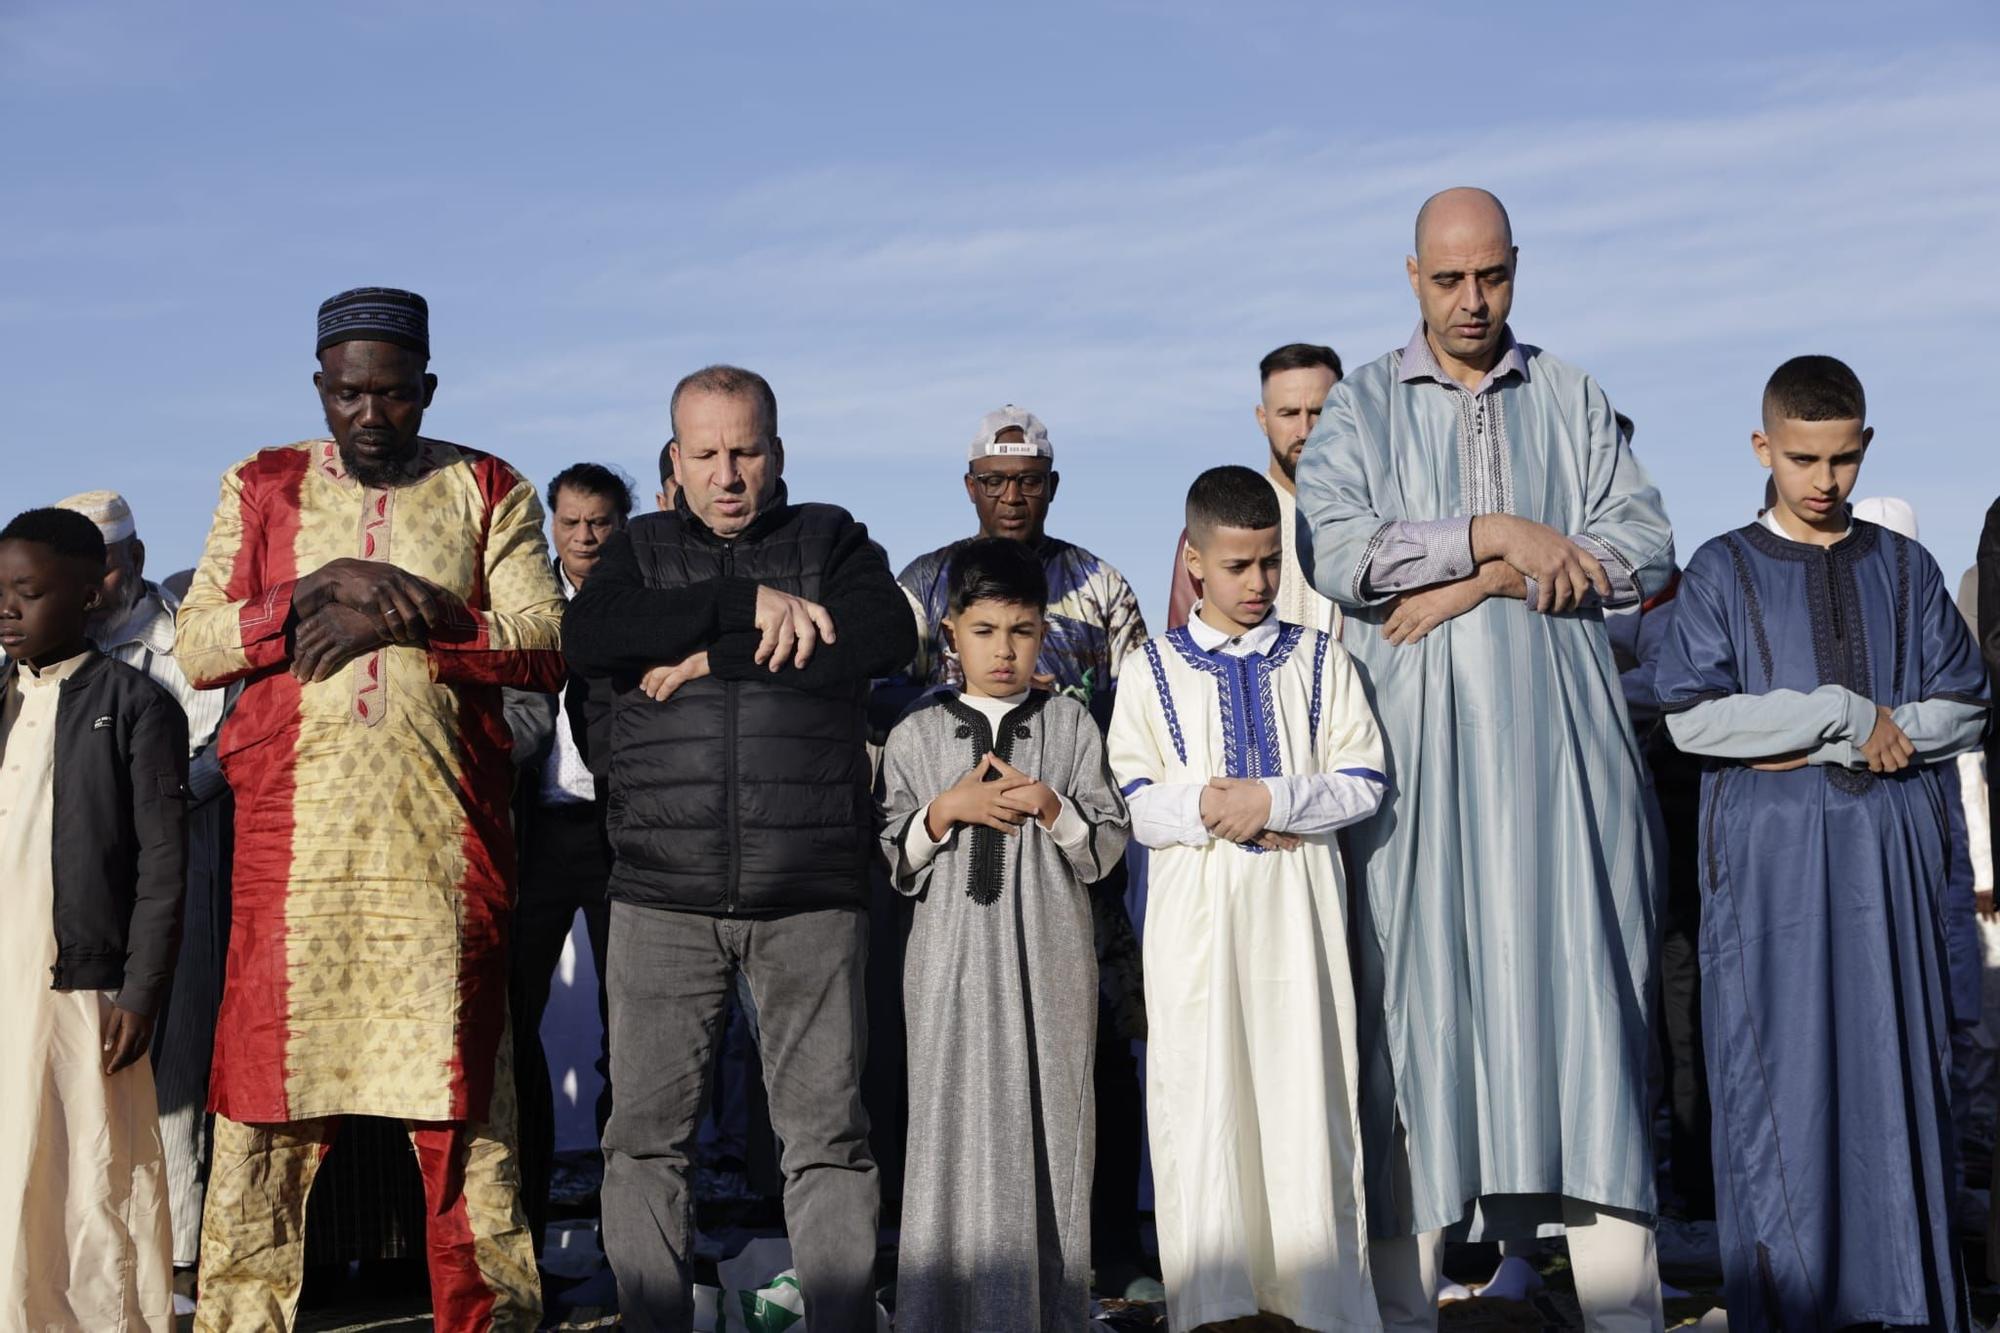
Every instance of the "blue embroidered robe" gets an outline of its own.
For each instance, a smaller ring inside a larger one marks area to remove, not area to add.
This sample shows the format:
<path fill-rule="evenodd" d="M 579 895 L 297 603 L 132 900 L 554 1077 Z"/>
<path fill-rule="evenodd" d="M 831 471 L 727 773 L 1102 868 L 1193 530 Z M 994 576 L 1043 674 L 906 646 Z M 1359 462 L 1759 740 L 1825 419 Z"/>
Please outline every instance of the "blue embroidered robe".
<path fill-rule="evenodd" d="M 1942 912 L 1950 848 L 1945 773 L 1950 751 L 1976 745 L 1987 697 L 1985 671 L 1934 562 L 1915 541 L 1861 521 L 1834 547 L 1797 544 L 1757 524 L 1709 541 L 1689 563 L 1655 681 L 1678 743 L 1708 755 L 1701 811 L 1703 1031 L 1712 1095 L 1718 1217 L 1731 1328 L 1813 1330 L 1869 1323 L 1964 1329 L 1966 1313 L 1954 1239 L 1946 936 Z M 1854 766 L 1878 706 L 1890 707 L 1916 746 L 1920 763 L 1891 776 Z M 1772 746 L 1809 752 L 1813 763 L 1784 773 L 1747 766 Z"/>

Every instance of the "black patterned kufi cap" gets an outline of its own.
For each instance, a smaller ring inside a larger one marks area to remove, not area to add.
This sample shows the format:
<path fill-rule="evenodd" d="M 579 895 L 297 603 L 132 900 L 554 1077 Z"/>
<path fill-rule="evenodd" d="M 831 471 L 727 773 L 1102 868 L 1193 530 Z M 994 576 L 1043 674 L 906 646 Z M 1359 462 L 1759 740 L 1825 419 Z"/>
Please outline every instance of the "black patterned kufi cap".
<path fill-rule="evenodd" d="M 324 301 L 319 308 L 316 354 L 335 344 L 351 341 L 380 341 L 402 345 L 429 357 L 428 307 L 424 297 L 406 290 L 383 287 L 364 287 L 345 291 Z"/>

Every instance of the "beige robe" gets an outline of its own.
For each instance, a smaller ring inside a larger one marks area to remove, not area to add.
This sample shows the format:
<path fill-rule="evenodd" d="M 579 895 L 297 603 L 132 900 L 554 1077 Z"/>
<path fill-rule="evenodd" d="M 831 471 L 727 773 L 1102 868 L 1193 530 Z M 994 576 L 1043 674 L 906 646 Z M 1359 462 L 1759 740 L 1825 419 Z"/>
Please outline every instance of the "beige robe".
<path fill-rule="evenodd" d="M 122 1333 L 126 1330 L 173 1330 L 170 1236 L 161 1142 L 151 1064 L 143 1058 L 109 1079 L 102 1073 L 102 1044 L 113 992 L 50 990 L 56 954 L 52 847 L 54 734 L 60 683 L 88 658 L 84 654 L 36 676 L 28 667 L 13 673 L 0 714 L 0 1015 L 0 1197 L 0 1328 Z"/>

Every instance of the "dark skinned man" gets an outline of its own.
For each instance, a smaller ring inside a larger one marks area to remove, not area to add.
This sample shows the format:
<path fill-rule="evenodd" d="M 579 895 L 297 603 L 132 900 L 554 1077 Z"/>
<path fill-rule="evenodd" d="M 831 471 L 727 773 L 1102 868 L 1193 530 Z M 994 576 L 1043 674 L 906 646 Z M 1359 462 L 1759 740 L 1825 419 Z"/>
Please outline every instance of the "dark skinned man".
<path fill-rule="evenodd" d="M 438 381 L 428 371 L 428 316 L 420 296 L 370 287 L 337 295 L 320 308 L 316 386 L 332 437 L 262 451 L 228 470 L 206 548 L 178 620 L 178 655 L 197 687 L 246 682 L 220 740 L 225 773 L 238 799 L 231 938 L 210 1099 L 217 1127 L 203 1238 L 199 1330 L 289 1328 L 299 1295 L 303 1219 L 313 1174 L 346 1114 L 406 1119 L 425 1184 L 434 1319 L 439 1330 L 534 1329 L 541 1309 L 532 1246 L 519 1203 L 511 1081 L 495 1077 L 506 1014 L 507 928 L 515 860 L 508 810 L 511 776 L 501 686 L 551 691 L 562 685 L 561 606 L 534 487 L 499 459 L 419 434 Z"/>

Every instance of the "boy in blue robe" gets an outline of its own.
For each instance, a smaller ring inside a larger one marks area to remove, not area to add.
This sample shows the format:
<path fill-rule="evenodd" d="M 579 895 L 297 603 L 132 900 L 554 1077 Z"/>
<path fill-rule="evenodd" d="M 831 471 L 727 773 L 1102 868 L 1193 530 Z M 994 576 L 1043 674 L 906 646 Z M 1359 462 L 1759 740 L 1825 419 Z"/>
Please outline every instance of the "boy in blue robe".
<path fill-rule="evenodd" d="M 1948 974 L 1942 906 L 1950 847 L 1942 764 L 1981 741 L 1989 705 L 1984 668 L 1935 563 L 1916 541 L 1851 516 L 1847 503 L 1871 438 L 1860 381 L 1837 359 L 1808 355 L 1783 364 L 1768 383 L 1754 449 L 1774 478 L 1778 502 L 1759 522 L 1709 541 L 1688 564 L 1655 682 L 1676 744 L 1703 757 L 1701 969 L 1727 1309 L 1732 1329 L 1833 1329 L 1857 1324 L 1964 1329 L 1969 1321 L 1953 1233 Z"/>

